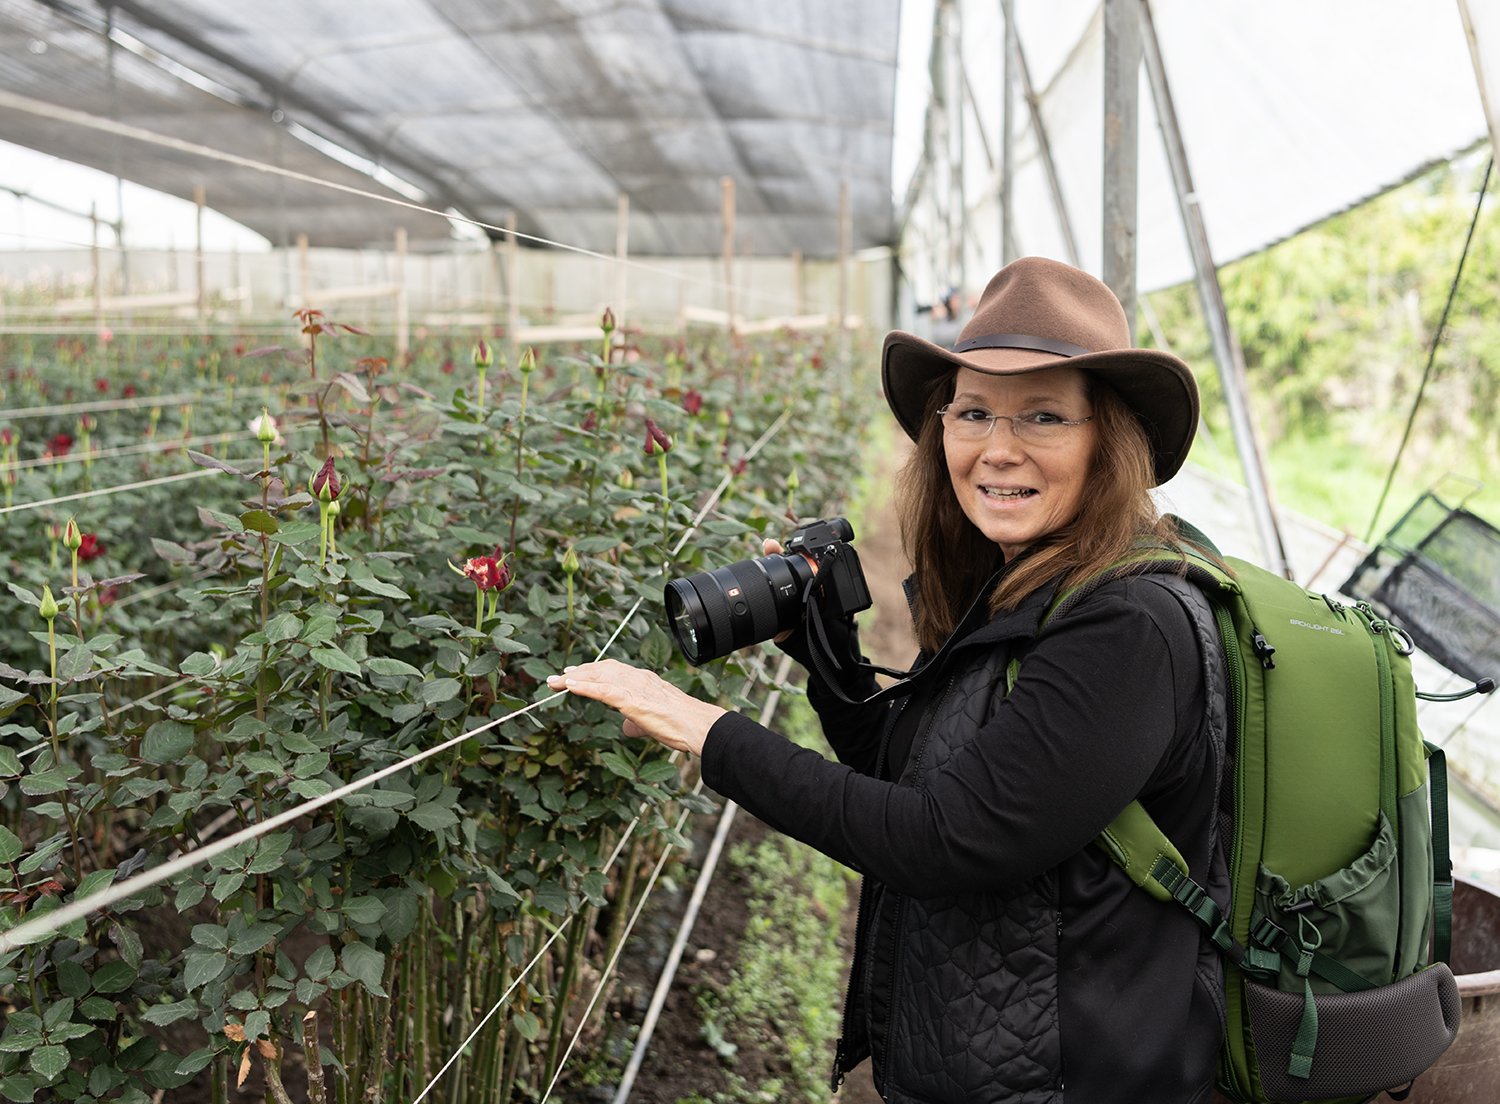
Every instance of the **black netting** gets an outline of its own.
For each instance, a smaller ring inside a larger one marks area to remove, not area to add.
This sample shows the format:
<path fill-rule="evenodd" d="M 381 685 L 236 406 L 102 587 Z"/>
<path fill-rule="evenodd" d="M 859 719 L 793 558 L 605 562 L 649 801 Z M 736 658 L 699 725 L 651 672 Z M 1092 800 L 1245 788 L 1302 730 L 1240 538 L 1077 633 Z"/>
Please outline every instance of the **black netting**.
<path fill-rule="evenodd" d="M 1351 596 L 1371 601 L 1406 630 L 1418 646 L 1449 669 L 1469 680 L 1500 676 L 1500 530 L 1465 509 L 1448 507 L 1433 495 L 1424 495 L 1367 556 L 1341 589 Z"/>

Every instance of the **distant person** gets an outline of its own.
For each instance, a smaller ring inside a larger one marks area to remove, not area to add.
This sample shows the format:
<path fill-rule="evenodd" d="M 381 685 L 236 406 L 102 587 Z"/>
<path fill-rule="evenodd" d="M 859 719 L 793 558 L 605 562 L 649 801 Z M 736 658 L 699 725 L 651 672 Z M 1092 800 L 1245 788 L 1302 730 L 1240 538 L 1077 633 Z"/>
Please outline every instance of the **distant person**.
<path fill-rule="evenodd" d="M 949 287 L 931 307 L 932 322 L 930 327 L 931 339 L 935 344 L 949 347 L 957 341 L 962 328 L 963 322 L 960 316 L 962 309 L 961 293 L 957 287 Z"/>
<path fill-rule="evenodd" d="M 869 1057 L 880 1096 L 901 1104 L 1198 1104 L 1209 1100 L 1223 1031 L 1222 970 L 1216 951 L 1187 910 L 1143 893 L 1091 840 L 1137 798 L 1186 857 L 1192 878 L 1220 897 L 1228 883 L 1215 822 L 1227 692 L 1223 660 L 1197 642 L 1216 639 L 1206 598 L 1173 574 L 1119 579 L 1100 586 L 1039 631 L 1039 620 L 1061 590 L 1094 577 L 1139 544 L 1185 546 L 1148 494 L 1184 463 L 1198 420 L 1198 392 L 1188 367 L 1168 353 L 1131 348 L 1124 311 L 1110 290 L 1087 273 L 1047 259 L 1022 258 L 994 276 L 952 350 L 898 330 L 885 338 L 884 393 L 899 425 L 916 443 L 895 498 L 914 575 L 908 582 L 920 651 L 909 697 L 873 703 L 874 675 L 852 673 L 836 688 L 811 670 L 807 690 L 839 763 L 793 744 L 751 719 L 687 695 L 649 671 L 613 660 L 567 668 L 548 685 L 601 701 L 624 714 L 623 732 L 701 756 L 705 782 L 765 821 L 865 875 L 836 1079 Z M 849 662 L 860 657 L 853 621 L 839 623 L 833 650 Z M 806 627 L 780 641 L 787 653 L 810 665 Z M 1011 661 L 1022 659 L 1013 689 L 1006 692 Z"/>

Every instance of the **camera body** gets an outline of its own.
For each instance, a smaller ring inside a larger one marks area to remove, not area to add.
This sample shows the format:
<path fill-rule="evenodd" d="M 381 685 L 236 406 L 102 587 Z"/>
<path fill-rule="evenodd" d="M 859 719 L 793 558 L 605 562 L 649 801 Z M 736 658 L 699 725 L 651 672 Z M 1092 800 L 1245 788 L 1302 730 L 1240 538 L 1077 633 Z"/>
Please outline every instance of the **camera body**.
<path fill-rule="evenodd" d="M 697 666 L 797 627 L 805 619 L 808 605 L 816 602 L 823 618 L 846 617 L 871 606 L 870 595 L 854 547 L 852 526 L 845 518 L 820 519 L 791 533 L 781 553 L 744 561 L 668 582 L 664 596 L 673 636 L 687 660 Z"/>

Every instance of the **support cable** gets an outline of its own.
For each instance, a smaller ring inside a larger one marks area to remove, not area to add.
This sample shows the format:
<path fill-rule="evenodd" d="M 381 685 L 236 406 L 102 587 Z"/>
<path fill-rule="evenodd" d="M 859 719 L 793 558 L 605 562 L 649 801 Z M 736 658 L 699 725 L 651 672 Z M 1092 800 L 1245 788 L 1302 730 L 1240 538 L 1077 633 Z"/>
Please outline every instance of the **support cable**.
<path fill-rule="evenodd" d="M 1494 165 L 1493 154 L 1488 162 L 1475 207 L 1444 307 L 1429 349 L 1427 361 L 1397 449 L 1364 538 L 1364 544 L 1370 545 L 1398 468 L 1412 432 L 1417 414 L 1433 369 L 1437 350 L 1446 326 L 1450 311 L 1454 302 Z"/>
<path fill-rule="evenodd" d="M 95 490 L 81 492 L 0 508 L 0 516 L 63 503 L 127 492 L 152 486 L 167 484 L 226 473 L 218 469 L 199 469 L 194 471 Z"/>

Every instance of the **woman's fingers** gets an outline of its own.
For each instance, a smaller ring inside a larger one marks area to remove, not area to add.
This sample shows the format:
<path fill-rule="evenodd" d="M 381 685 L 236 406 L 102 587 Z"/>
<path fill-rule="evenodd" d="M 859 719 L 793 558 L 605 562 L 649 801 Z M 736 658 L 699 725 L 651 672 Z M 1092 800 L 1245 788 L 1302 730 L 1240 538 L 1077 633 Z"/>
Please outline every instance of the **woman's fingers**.
<path fill-rule="evenodd" d="M 675 749 L 700 754 L 709 728 L 726 710 L 686 694 L 650 671 L 611 659 L 572 667 L 547 679 L 549 688 L 566 691 L 598 701 L 621 713 L 624 718 L 623 732 L 630 737 L 646 736 Z"/>

